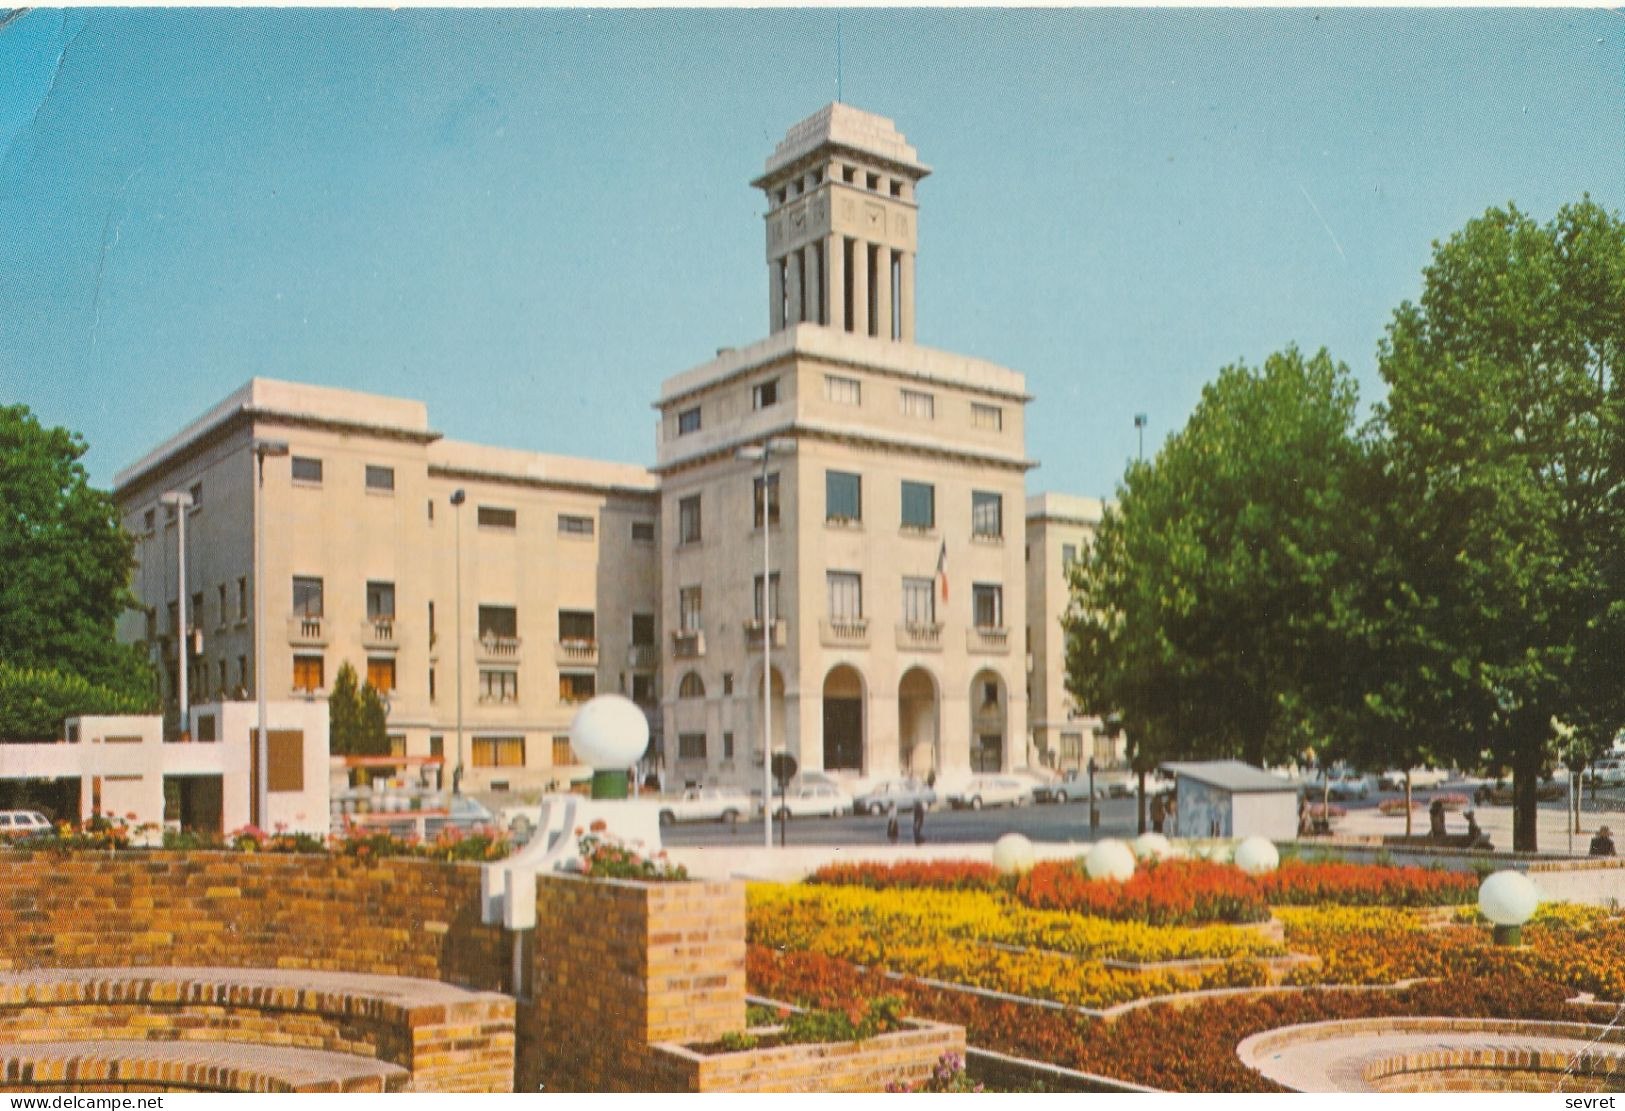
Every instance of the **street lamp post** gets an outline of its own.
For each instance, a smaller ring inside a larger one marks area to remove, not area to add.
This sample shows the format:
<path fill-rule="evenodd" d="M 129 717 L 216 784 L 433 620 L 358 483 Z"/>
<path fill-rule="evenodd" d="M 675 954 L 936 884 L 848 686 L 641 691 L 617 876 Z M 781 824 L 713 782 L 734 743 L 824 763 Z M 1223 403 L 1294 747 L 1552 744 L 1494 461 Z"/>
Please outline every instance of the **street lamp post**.
<path fill-rule="evenodd" d="M 1137 413 L 1134 417 L 1134 425 L 1137 431 L 1138 441 L 1138 460 L 1143 463 L 1143 445 L 1144 429 L 1147 423 L 1147 414 L 1143 413 Z"/>
<path fill-rule="evenodd" d="M 774 444 L 770 438 L 758 446 L 741 447 L 735 454 L 741 461 L 761 461 L 761 502 L 763 545 L 762 623 L 763 679 L 762 708 L 764 845 L 771 850 L 773 844 L 771 803 L 772 799 L 771 644 L 773 620 L 771 580 L 770 513 L 768 470 Z"/>
<path fill-rule="evenodd" d="M 283 441 L 255 441 L 253 449 L 257 464 L 254 598 L 255 602 L 254 651 L 256 673 L 255 684 L 257 715 L 256 789 L 253 804 L 252 824 L 264 830 L 268 814 L 268 720 L 264 645 L 265 641 L 264 586 L 265 569 L 264 480 L 266 458 L 289 455 L 289 445 Z"/>
<path fill-rule="evenodd" d="M 466 500 L 465 489 L 459 488 L 450 495 L 450 504 L 456 509 L 455 550 L 455 633 L 457 642 L 455 683 L 456 691 L 456 725 L 457 759 L 452 778 L 453 794 L 460 794 L 461 781 L 464 773 L 463 708 L 463 613 L 461 598 L 460 539 L 462 507 Z"/>
<path fill-rule="evenodd" d="M 179 704 L 180 736 L 189 740 L 189 662 L 190 658 L 187 617 L 187 590 L 185 528 L 187 511 L 194 505 L 194 500 L 188 492 L 170 491 L 160 495 L 160 502 L 174 511 L 176 515 L 178 550 L 177 595 L 177 691 Z"/>

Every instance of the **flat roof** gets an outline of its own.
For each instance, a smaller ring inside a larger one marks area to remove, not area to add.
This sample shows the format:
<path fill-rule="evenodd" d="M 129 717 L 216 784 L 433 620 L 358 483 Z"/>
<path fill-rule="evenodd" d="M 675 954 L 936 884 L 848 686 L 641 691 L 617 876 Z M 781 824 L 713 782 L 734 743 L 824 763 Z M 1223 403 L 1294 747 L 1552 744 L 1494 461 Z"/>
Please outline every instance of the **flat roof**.
<path fill-rule="evenodd" d="M 1167 762 L 1160 766 L 1167 771 L 1234 793 L 1247 793 L 1298 792 L 1297 784 L 1242 761 L 1230 759 L 1217 761 Z"/>

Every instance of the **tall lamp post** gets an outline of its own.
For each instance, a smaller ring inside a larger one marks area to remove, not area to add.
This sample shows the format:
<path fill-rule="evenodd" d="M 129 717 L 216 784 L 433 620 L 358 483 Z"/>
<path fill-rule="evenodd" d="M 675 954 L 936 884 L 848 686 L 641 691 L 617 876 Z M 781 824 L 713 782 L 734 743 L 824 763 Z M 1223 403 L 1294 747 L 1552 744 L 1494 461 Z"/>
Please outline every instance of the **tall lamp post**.
<path fill-rule="evenodd" d="M 772 849 L 772 736 L 771 713 L 771 641 L 773 624 L 771 574 L 769 475 L 768 469 L 775 444 L 770 437 L 760 445 L 740 447 L 735 457 L 743 461 L 761 461 L 761 502 L 763 545 L 762 624 L 763 678 L 762 707 L 764 844 L 767 848 Z"/>
<path fill-rule="evenodd" d="M 266 458 L 287 456 L 290 449 L 286 441 L 261 441 L 254 442 L 253 449 L 257 465 L 255 547 L 255 581 L 254 585 L 255 617 L 254 627 L 255 689 L 257 701 L 257 719 L 256 786 L 252 824 L 264 830 L 268 814 L 268 730 L 267 689 L 265 675 L 265 595 L 264 584 L 265 570 L 264 479 Z"/>
<path fill-rule="evenodd" d="M 1134 425 L 1137 431 L 1138 443 L 1138 460 L 1143 463 L 1143 445 L 1144 429 L 1147 423 L 1147 414 L 1143 413 L 1137 413 L 1134 417 Z"/>
<path fill-rule="evenodd" d="M 457 759 L 452 778 L 453 794 L 460 794 L 461 781 L 464 773 L 463 708 L 463 609 L 461 599 L 460 544 L 462 507 L 466 500 L 465 490 L 459 487 L 450 495 L 450 503 L 456 511 L 455 546 L 455 634 L 457 643 L 455 684 L 456 690 L 456 727 Z"/>
<path fill-rule="evenodd" d="M 177 689 L 180 721 L 179 725 L 181 738 L 189 739 L 189 667 L 190 655 L 187 616 L 187 587 L 185 531 L 187 511 L 193 506 L 194 500 L 188 492 L 170 491 L 160 495 L 160 502 L 176 514 L 178 548 L 177 607 Z"/>

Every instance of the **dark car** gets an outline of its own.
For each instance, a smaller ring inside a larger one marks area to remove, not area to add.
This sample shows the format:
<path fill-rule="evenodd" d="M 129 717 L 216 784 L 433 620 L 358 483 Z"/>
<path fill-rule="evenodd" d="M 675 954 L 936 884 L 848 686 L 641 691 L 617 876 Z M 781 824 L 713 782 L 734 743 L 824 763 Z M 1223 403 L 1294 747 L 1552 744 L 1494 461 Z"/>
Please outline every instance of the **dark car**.
<path fill-rule="evenodd" d="M 1474 791 L 1474 801 L 1479 804 L 1510 805 L 1514 802 L 1514 785 L 1510 781 L 1499 780 L 1481 785 Z M 1561 783 L 1548 781 L 1537 784 L 1536 797 L 1538 802 L 1549 802 L 1561 800 L 1567 794 L 1567 787 Z"/>

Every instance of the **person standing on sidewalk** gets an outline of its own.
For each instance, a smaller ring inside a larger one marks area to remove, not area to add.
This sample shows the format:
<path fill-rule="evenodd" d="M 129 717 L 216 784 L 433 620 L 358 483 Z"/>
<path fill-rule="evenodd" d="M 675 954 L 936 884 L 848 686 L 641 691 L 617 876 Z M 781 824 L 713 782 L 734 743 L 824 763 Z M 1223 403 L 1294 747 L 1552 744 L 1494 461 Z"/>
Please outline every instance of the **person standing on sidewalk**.
<path fill-rule="evenodd" d="M 898 803 L 894 800 L 888 804 L 886 829 L 889 842 L 893 844 L 898 843 L 900 833 Z"/>
<path fill-rule="evenodd" d="M 925 818 L 925 805 L 923 799 L 916 801 L 913 810 L 913 828 L 914 844 L 919 845 L 924 844 L 924 837 L 923 830 Z"/>

